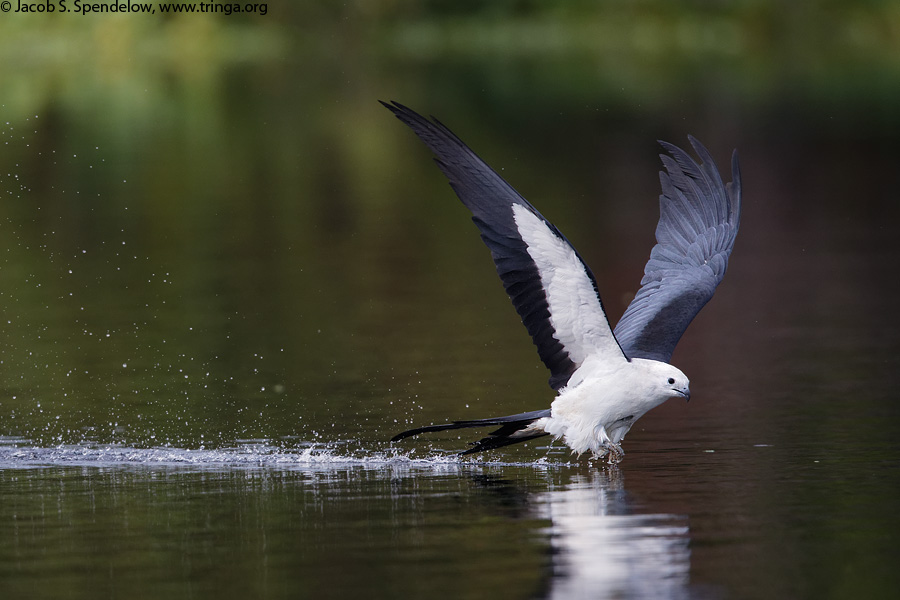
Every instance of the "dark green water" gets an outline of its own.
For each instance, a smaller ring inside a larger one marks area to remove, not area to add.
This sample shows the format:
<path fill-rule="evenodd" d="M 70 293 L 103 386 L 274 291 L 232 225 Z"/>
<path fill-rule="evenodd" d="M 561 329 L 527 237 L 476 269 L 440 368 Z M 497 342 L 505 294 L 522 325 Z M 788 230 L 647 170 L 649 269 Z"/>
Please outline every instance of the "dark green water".
<path fill-rule="evenodd" d="M 0 562 L 0 598 L 893 598 L 899 585 L 900 319 L 897 315 L 900 199 L 900 71 L 895 8 L 880 2 L 785 10 L 770 2 L 676 8 L 654 2 L 615 5 L 524 3 L 370 3 L 361 6 L 300 3 L 257 17 L 148 19 L 122 15 L 75 20 L 8 14 L 0 22 Z M 627 436 L 625 463 L 611 471 L 540 443 L 460 461 L 452 454 L 473 437 L 440 435 L 389 446 L 389 436 L 408 426 L 543 408 L 553 399 L 544 369 L 505 295 L 475 228 L 419 142 L 375 100 L 397 99 L 448 124 L 564 232 L 593 268 L 611 318 L 617 319 L 638 286 L 658 216 L 657 137 L 684 145 L 688 132 L 700 138 L 723 166 L 735 146 L 741 153 L 745 194 L 743 225 L 725 282 L 686 334 L 672 361 L 691 377 L 692 402 L 666 404 L 643 418 Z"/>

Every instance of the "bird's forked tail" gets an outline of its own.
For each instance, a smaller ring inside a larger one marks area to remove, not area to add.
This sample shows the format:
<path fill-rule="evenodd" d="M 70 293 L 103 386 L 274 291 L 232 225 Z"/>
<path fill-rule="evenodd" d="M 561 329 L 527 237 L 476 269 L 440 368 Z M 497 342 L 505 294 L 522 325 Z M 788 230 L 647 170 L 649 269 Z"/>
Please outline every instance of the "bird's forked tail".
<path fill-rule="evenodd" d="M 393 442 L 423 433 L 465 428 L 472 428 L 499 425 L 501 426 L 481 439 L 472 443 L 472 447 L 465 451 L 458 453 L 462 456 L 518 443 L 548 435 L 542 428 L 534 427 L 536 421 L 550 416 L 550 409 L 539 410 L 501 417 L 474 420 L 454 421 L 450 423 L 426 426 L 405 431 L 394 436 L 390 441 Z"/>

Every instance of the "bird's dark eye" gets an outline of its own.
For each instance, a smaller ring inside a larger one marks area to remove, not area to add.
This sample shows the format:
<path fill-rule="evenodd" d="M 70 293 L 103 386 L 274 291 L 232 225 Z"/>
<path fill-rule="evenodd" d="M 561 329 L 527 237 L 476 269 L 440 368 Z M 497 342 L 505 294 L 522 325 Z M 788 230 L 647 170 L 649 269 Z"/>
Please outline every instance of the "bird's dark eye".
<path fill-rule="evenodd" d="M 670 384 L 674 384 L 675 383 L 675 379 L 670 377 L 668 380 L 669 385 Z"/>

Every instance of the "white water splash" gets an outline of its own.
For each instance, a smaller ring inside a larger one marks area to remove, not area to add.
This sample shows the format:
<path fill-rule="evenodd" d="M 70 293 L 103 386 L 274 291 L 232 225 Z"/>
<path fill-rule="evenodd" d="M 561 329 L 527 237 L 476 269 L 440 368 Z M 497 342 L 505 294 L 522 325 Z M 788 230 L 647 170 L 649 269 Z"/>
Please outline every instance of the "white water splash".
<path fill-rule="evenodd" d="M 413 456 L 395 449 L 357 453 L 313 443 L 298 449 L 287 449 L 269 444 L 264 440 L 244 440 L 232 447 L 216 449 L 191 449 L 171 447 L 138 448 L 112 444 L 69 444 L 50 447 L 35 446 L 25 438 L 0 437 L 0 468 L 21 468 L 83 466 L 107 467 L 120 465 L 145 466 L 216 468 L 340 469 L 345 468 L 369 468 L 400 467 L 455 471 L 471 465 L 551 467 L 555 464 L 543 459 L 531 463 L 487 462 L 461 459 L 454 454 L 437 453 L 421 457 Z"/>

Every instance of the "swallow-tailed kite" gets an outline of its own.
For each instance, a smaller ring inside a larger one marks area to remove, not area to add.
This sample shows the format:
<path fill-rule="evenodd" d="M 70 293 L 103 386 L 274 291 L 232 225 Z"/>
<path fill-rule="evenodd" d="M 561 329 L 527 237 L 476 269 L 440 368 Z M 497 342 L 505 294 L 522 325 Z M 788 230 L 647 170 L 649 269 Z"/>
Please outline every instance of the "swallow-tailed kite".
<path fill-rule="evenodd" d="M 660 218 L 656 231 L 657 243 L 652 249 L 639 290 L 613 331 L 608 321 L 593 274 L 569 240 L 442 123 L 425 118 L 400 103 L 384 104 L 430 148 L 456 194 L 471 213 L 491 254 L 506 291 L 536 345 L 540 357 L 551 373 L 549 384 L 558 394 L 548 409 L 495 418 L 459 421 L 416 428 L 396 435 L 392 441 L 422 433 L 469 427 L 500 426 L 460 454 L 469 454 L 549 435 L 564 441 L 577 455 L 590 450 L 595 458 L 607 458 L 612 465 L 624 457 L 620 442 L 638 418 L 671 397 L 690 398 L 689 379 L 668 361 L 687 326 L 711 297 L 724 275 L 739 226 L 741 207 L 740 173 L 736 151 L 732 157 L 732 182 L 725 185 L 707 149 L 691 136 L 689 140 L 700 159 L 700 165 L 679 147 L 660 141 L 667 154 L 660 155 L 666 171 L 661 173 Z"/>

